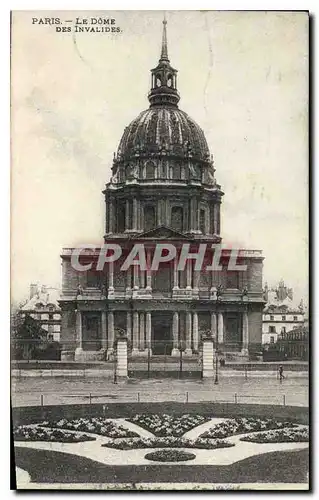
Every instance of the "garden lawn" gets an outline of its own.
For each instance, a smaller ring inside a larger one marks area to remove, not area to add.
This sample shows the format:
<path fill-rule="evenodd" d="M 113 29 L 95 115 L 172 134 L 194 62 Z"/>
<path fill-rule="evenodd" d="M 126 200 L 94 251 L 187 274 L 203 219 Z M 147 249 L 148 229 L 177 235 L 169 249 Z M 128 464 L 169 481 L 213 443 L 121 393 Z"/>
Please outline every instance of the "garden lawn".
<path fill-rule="evenodd" d="M 98 462 L 89 459 L 58 452 L 31 449 L 27 448 L 15 448 L 15 465 L 25 470 L 30 474 L 32 482 L 43 483 L 114 483 L 163 482 L 228 483 L 251 483 L 255 482 L 276 483 L 306 483 L 309 466 L 309 454 L 308 450 L 272 452 L 248 458 L 228 466 L 178 465 L 158 465 L 152 464 L 148 466 L 106 466 Z"/>

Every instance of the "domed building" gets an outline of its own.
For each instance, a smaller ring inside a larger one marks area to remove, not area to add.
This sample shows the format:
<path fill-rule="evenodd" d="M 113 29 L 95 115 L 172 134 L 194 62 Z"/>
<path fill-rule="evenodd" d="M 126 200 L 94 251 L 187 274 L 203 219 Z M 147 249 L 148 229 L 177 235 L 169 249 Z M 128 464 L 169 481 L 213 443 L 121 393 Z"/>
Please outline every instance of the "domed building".
<path fill-rule="evenodd" d="M 117 243 L 123 250 L 122 258 L 108 266 L 104 273 L 92 269 L 79 273 L 71 265 L 71 249 L 64 249 L 62 256 L 63 270 L 63 292 L 61 300 L 62 318 L 62 341 L 66 357 L 75 355 L 75 360 L 104 359 L 112 352 L 117 332 L 126 332 L 132 356 L 163 355 L 179 356 L 181 349 L 185 356 L 196 357 L 200 349 L 201 332 L 211 333 L 220 351 L 246 360 L 250 350 L 261 345 L 263 300 L 262 285 L 262 251 L 240 250 L 240 268 L 229 271 L 230 250 L 221 251 L 219 269 L 196 269 L 195 259 L 188 258 L 184 269 L 179 268 L 178 258 L 186 244 L 191 252 L 202 244 L 209 248 L 208 254 L 214 255 L 214 246 L 221 243 L 220 209 L 223 193 L 215 177 L 214 163 L 203 131 L 195 121 L 179 108 L 180 98 L 177 85 L 177 70 L 170 65 L 167 46 L 166 21 L 163 21 L 163 33 L 161 53 L 157 66 L 151 70 L 151 88 L 148 96 L 149 108 L 143 111 L 126 127 L 113 160 L 112 176 L 104 191 L 106 207 L 104 244 Z M 132 265 L 124 273 L 121 269 L 124 257 L 134 244 L 143 244 L 146 252 L 147 268 Z M 156 243 L 171 244 L 177 249 L 174 259 L 154 270 L 152 264 Z M 89 257 L 98 260 L 99 248 Z"/>

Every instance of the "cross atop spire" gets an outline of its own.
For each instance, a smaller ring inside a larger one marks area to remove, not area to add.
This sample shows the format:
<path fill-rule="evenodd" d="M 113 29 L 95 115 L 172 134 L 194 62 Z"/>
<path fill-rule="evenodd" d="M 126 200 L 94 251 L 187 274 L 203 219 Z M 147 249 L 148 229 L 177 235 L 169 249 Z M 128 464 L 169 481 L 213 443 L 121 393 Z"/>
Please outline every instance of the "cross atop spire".
<path fill-rule="evenodd" d="M 167 27 L 166 29 L 167 21 L 165 15 L 164 16 L 163 25 L 162 44 L 161 56 L 160 61 L 168 61 L 169 63 L 167 44 Z"/>

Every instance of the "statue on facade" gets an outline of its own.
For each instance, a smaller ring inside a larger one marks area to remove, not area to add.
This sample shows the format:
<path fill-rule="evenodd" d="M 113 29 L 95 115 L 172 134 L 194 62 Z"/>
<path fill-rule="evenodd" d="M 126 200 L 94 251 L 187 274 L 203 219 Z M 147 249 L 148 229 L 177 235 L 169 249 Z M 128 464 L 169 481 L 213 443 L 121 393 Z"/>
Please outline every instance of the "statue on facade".
<path fill-rule="evenodd" d="M 77 296 L 82 296 L 83 294 L 83 289 L 81 285 L 79 284 L 78 283 L 77 290 Z"/>
<path fill-rule="evenodd" d="M 248 298 L 248 290 L 247 286 L 244 286 L 242 290 L 242 300 L 247 300 Z"/>
<path fill-rule="evenodd" d="M 138 165 L 136 164 L 134 165 L 130 165 L 128 168 L 128 178 L 131 179 L 138 179 L 139 176 L 138 171 Z"/>
<path fill-rule="evenodd" d="M 116 170 L 114 166 L 114 169 L 113 174 L 111 178 L 111 184 L 115 184 L 119 183 L 120 179 L 120 171 L 119 166 L 117 166 Z"/>
<path fill-rule="evenodd" d="M 105 284 L 102 284 L 101 289 L 101 295 L 105 297 L 107 297 L 107 289 Z"/>
<path fill-rule="evenodd" d="M 221 300 L 220 299 L 223 293 L 223 287 L 221 284 L 217 286 L 216 294 L 217 296 L 217 300 Z"/>

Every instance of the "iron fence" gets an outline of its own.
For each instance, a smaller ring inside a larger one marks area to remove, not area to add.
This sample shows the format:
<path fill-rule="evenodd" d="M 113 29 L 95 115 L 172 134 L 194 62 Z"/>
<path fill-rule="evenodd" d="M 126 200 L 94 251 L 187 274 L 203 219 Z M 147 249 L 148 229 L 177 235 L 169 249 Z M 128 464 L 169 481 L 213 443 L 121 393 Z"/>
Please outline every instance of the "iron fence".
<path fill-rule="evenodd" d="M 113 402 L 124 403 L 145 403 L 166 402 L 193 403 L 207 402 L 216 403 L 257 404 L 269 404 L 279 406 L 307 406 L 307 402 L 306 398 L 300 395 L 285 394 L 267 395 L 260 395 L 246 394 L 238 392 L 225 394 L 208 391 L 187 391 L 157 392 L 139 391 L 127 393 L 83 393 L 71 394 L 41 393 L 34 393 L 22 396 L 17 393 L 12 395 L 12 402 L 14 407 L 23 406 L 45 406 L 79 404 L 105 404 Z"/>

